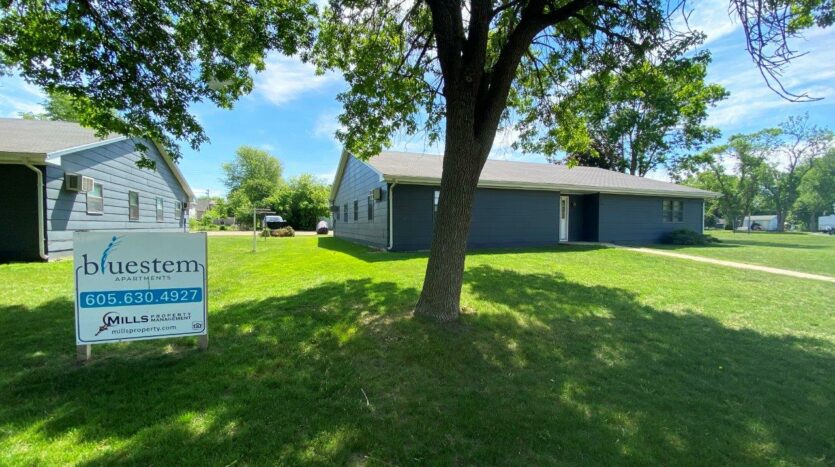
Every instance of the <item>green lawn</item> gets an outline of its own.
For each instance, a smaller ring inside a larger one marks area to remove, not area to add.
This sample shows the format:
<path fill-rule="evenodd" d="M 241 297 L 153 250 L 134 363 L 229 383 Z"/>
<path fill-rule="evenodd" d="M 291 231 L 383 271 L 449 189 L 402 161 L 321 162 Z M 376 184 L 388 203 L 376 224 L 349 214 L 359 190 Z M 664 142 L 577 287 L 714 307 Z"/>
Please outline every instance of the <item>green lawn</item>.
<path fill-rule="evenodd" d="M 438 464 L 495 464 L 832 465 L 835 461 L 835 285 L 604 248 L 573 247 L 517 252 L 484 252 L 468 257 L 463 301 L 467 311 L 460 323 L 444 327 L 412 319 L 409 312 L 417 298 L 426 256 L 375 252 L 331 238 L 268 239 L 256 256 L 249 254 L 249 238 L 210 238 L 210 349 L 201 354 L 194 338 L 96 346 L 92 363 L 75 365 L 71 263 L 0 265 L 0 465 L 111 464 L 171 465 L 344 464 L 385 465 Z"/>
<path fill-rule="evenodd" d="M 671 249 L 683 253 L 720 259 L 813 273 L 835 276 L 835 236 L 801 233 L 741 232 L 719 231 L 706 232 L 720 239 L 721 243 L 705 246 L 685 246 L 657 245 L 658 248 Z"/>

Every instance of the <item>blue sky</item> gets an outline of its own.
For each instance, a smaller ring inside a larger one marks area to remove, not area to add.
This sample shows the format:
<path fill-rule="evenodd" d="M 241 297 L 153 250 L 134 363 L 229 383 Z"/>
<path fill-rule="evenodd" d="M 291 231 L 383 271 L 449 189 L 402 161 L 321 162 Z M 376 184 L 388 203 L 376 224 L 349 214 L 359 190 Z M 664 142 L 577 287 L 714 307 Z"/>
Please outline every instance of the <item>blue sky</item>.
<path fill-rule="evenodd" d="M 307 172 L 331 180 L 342 149 L 332 135 L 337 128 L 336 117 L 341 109 L 335 95 L 345 87 L 338 75 L 315 76 L 312 67 L 292 58 L 275 56 L 270 58 L 267 70 L 256 77 L 255 91 L 238 102 L 233 110 L 221 110 L 209 105 L 196 105 L 193 109 L 212 141 L 196 152 L 186 147 L 180 168 L 197 194 L 221 194 L 225 191 L 221 179 L 221 164 L 232 159 L 236 148 L 245 144 L 266 149 L 283 162 L 285 177 Z M 824 100 L 810 103 L 789 103 L 768 89 L 744 49 L 743 35 L 737 21 L 729 20 L 727 12 L 728 0 L 703 0 L 688 4 L 695 10 L 690 19 L 691 28 L 703 30 L 708 36 L 705 46 L 714 54 L 708 80 L 720 83 L 730 91 L 730 97 L 711 110 L 708 123 L 721 129 L 724 136 L 740 132 L 748 132 L 775 125 L 792 115 L 808 112 L 812 120 L 821 125 L 831 126 L 835 116 L 835 28 L 807 31 L 805 39 L 795 42 L 796 48 L 809 53 L 794 62 L 784 74 L 784 83 L 795 92 L 805 91 Z M 0 77 L 0 117 L 15 117 L 22 111 L 39 111 L 43 95 L 39 90 L 16 77 Z M 513 141 L 513 132 L 504 132 L 497 139 L 492 157 L 536 161 L 542 161 L 543 157 L 514 153 L 508 147 Z M 416 151 L 437 152 L 440 148 L 427 148 L 420 137 L 408 139 L 398 138 L 392 149 Z M 650 176 L 664 179 L 665 175 L 659 172 Z"/>

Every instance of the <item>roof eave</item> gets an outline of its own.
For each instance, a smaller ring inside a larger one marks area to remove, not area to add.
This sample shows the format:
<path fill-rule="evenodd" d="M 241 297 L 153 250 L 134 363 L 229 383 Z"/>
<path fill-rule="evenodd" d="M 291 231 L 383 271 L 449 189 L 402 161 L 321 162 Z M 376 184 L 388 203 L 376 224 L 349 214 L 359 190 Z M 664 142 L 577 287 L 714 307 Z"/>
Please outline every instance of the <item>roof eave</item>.
<path fill-rule="evenodd" d="M 82 145 L 70 147 L 46 153 L 47 162 L 57 160 L 60 165 L 60 156 L 84 150 L 103 146 L 128 139 L 128 137 L 121 135 Z"/>
<path fill-rule="evenodd" d="M 721 196 L 717 193 L 701 190 L 697 192 L 684 192 L 661 190 L 643 190 L 617 189 L 584 185 L 572 185 L 529 183 L 523 182 L 506 182 L 485 180 L 478 183 L 479 188 L 517 189 L 547 191 L 574 191 L 578 192 L 649 196 L 658 196 L 711 199 Z M 390 183 L 436 185 L 440 184 L 440 179 L 432 177 L 423 177 L 384 175 L 384 180 Z"/>
<path fill-rule="evenodd" d="M 189 197 L 189 202 L 194 202 L 196 198 L 195 195 L 176 164 L 171 157 L 163 145 L 154 140 L 151 140 L 154 145 L 180 184 L 183 189 Z"/>

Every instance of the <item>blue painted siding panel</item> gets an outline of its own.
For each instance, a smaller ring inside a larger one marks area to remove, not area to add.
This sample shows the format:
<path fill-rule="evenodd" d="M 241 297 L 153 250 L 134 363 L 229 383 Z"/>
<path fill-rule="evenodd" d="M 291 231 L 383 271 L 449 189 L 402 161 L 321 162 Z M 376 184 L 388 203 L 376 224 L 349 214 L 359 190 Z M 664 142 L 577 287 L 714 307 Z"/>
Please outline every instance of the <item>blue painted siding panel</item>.
<path fill-rule="evenodd" d="M 558 242 L 559 235 L 558 222 L 559 192 L 491 189 L 479 189 L 476 193 L 468 242 L 468 248 L 516 247 L 553 245 Z M 434 192 L 438 187 L 413 185 L 397 185 L 393 191 L 394 213 L 394 249 L 402 251 L 429 249 L 432 237 Z"/>
<path fill-rule="evenodd" d="M 340 209 L 339 216 L 334 218 L 333 225 L 334 236 L 356 242 L 380 248 L 386 247 L 388 242 L 388 192 L 387 184 L 380 180 L 380 176 L 368 166 L 353 157 L 349 157 L 334 202 Z M 368 220 L 368 197 L 374 188 L 379 188 L 384 192 L 381 200 L 372 200 L 373 206 L 373 219 Z M 344 206 L 348 204 L 348 221 L 344 222 Z M 355 210 L 353 205 L 356 200 L 358 208 L 357 219 L 354 219 Z"/>
<path fill-rule="evenodd" d="M 638 244 L 657 243 L 665 233 L 680 229 L 687 229 L 702 233 L 703 199 L 693 199 L 671 198 L 682 200 L 684 209 L 683 222 L 677 223 L 665 223 L 662 219 L 662 197 L 649 197 L 600 194 L 599 199 L 599 241 L 609 243 Z"/>
<path fill-rule="evenodd" d="M 560 193 L 551 191 L 535 191 L 496 189 L 477 189 L 473 209 L 473 215 L 468 240 L 468 248 L 517 247 L 556 245 L 559 240 L 559 231 L 558 218 Z"/>
<path fill-rule="evenodd" d="M 430 246 L 433 226 L 433 215 L 434 191 L 438 188 L 430 186 L 408 185 L 396 185 L 392 190 L 393 214 L 393 250 L 400 251 L 427 250 Z"/>
<path fill-rule="evenodd" d="M 135 164 L 140 157 L 133 141 L 127 140 L 62 156 L 61 168 L 48 166 L 46 173 L 46 202 L 48 250 L 51 256 L 66 254 L 72 250 L 72 233 L 77 230 L 133 230 L 156 231 L 181 231 L 182 227 L 180 216 L 175 214 L 175 202 L 187 202 L 187 195 L 153 144 L 148 144 L 147 158 L 156 161 L 156 171 L 138 168 Z M 76 173 L 94 178 L 103 188 L 104 214 L 87 214 L 86 194 L 68 191 L 63 188 L 65 173 Z M 128 191 L 139 192 L 139 219 L 131 222 L 128 213 Z M 163 222 L 156 222 L 156 197 L 163 198 Z"/>

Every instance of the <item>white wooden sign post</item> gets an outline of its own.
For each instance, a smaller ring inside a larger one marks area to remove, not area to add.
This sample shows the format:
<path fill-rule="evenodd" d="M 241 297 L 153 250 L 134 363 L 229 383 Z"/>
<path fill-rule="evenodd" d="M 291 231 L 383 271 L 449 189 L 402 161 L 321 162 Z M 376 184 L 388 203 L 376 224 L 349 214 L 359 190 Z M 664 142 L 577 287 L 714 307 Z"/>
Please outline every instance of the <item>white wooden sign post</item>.
<path fill-rule="evenodd" d="M 78 361 L 90 360 L 92 344 L 177 337 L 198 336 L 201 350 L 208 347 L 207 324 L 207 245 L 205 233 L 151 233 L 75 232 L 74 237 L 75 314 L 77 353 Z"/>

